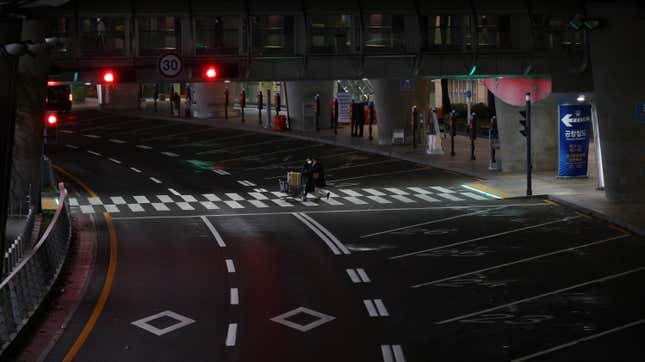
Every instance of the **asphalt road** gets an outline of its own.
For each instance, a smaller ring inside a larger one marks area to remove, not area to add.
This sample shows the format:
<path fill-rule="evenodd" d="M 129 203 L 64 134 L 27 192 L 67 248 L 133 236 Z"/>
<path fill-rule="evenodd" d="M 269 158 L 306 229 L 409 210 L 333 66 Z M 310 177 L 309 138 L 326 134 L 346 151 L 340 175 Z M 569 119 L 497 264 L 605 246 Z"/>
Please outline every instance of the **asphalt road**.
<path fill-rule="evenodd" d="M 463 187 L 474 179 L 433 168 L 363 152 L 267 134 L 86 111 L 61 125 L 57 143 L 48 145 L 47 153 L 54 162 L 98 194 L 92 198 L 70 180 L 72 212 L 89 215 L 97 223 L 98 243 L 95 267 L 84 298 L 46 359 L 57 362 L 67 356 L 80 361 L 504 361 L 512 360 L 597 361 L 632 361 L 645 359 L 641 338 L 645 330 L 645 291 L 640 287 L 645 279 L 644 240 L 616 227 L 539 198 L 499 200 Z M 277 177 L 300 167 L 306 156 L 318 157 L 327 171 L 329 199 L 302 201 L 279 192 Z M 107 282 L 112 283 L 99 314 L 95 313 Z"/>

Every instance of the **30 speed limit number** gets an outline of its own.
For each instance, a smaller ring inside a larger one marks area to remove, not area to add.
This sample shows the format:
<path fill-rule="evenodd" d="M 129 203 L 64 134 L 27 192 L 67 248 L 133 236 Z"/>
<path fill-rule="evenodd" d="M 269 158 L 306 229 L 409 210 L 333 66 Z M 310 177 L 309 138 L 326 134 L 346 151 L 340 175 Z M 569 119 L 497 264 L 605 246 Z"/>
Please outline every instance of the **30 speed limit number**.
<path fill-rule="evenodd" d="M 171 78 L 175 77 L 181 73 L 182 69 L 182 61 L 180 56 L 176 54 L 164 54 L 159 58 L 159 62 L 158 66 L 160 74 L 165 77 Z"/>

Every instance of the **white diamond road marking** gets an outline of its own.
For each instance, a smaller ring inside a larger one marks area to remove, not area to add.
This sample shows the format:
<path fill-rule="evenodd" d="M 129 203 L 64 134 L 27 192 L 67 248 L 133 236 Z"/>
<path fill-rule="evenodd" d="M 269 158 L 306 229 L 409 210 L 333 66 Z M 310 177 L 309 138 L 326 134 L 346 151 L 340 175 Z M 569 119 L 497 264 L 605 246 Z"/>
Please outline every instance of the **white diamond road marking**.
<path fill-rule="evenodd" d="M 194 320 L 171 311 L 165 311 L 133 322 L 130 323 L 136 326 L 158 336 L 166 334 L 184 327 L 196 322 Z M 173 319 L 178 322 L 162 329 L 156 327 L 148 323 L 154 320 L 158 319 L 164 317 L 168 317 Z"/>
<path fill-rule="evenodd" d="M 343 205 L 343 203 L 332 198 L 328 199 L 326 198 L 322 198 L 324 199 L 320 200 L 330 205 L 337 206 Z"/>
<path fill-rule="evenodd" d="M 297 330 L 304 333 L 310 330 L 335 319 L 336 318 L 304 307 L 300 307 L 293 310 L 270 319 L 270 320 L 275 322 Z M 313 317 L 319 318 L 305 325 L 300 324 L 289 321 L 288 318 L 297 315 L 301 313 L 307 314 Z"/>
<path fill-rule="evenodd" d="M 248 200 L 248 202 L 249 202 L 256 207 L 260 208 L 264 208 L 268 207 L 268 205 L 259 200 Z"/>
<path fill-rule="evenodd" d="M 450 193 L 438 193 L 440 194 L 436 194 L 436 196 L 439 196 L 447 199 L 453 201 L 463 201 L 463 199 L 455 196 Z"/>
<path fill-rule="evenodd" d="M 355 197 L 358 196 L 363 196 L 363 195 L 353 190 L 347 189 L 340 189 L 339 191 L 344 193 L 348 195 L 349 196 Z"/>
<path fill-rule="evenodd" d="M 175 153 L 169 152 L 161 152 L 161 154 L 171 157 L 178 157 L 179 155 Z"/>
<path fill-rule="evenodd" d="M 281 198 L 289 196 L 287 194 L 280 192 L 270 192 L 277 197 Z"/>
<path fill-rule="evenodd" d="M 150 202 L 147 197 L 143 196 L 134 196 L 134 200 L 135 199 L 137 203 L 141 204 L 146 203 L 150 203 Z"/>
<path fill-rule="evenodd" d="M 403 202 L 406 203 L 414 203 L 417 202 L 405 196 L 401 195 L 391 195 L 390 197 Z"/>
<path fill-rule="evenodd" d="M 89 196 L 88 201 L 91 205 L 102 205 L 103 203 L 99 197 L 90 197 Z"/>
<path fill-rule="evenodd" d="M 405 191 L 401 190 L 397 188 L 385 188 L 385 189 L 394 194 L 399 195 L 408 195 L 409 193 Z"/>
<path fill-rule="evenodd" d="M 153 206 L 156 211 L 169 211 L 170 209 L 163 203 L 152 203 L 151 205 Z"/>
<path fill-rule="evenodd" d="M 368 203 L 358 198 L 354 197 L 345 197 L 344 199 L 354 204 L 360 205 L 364 205 Z"/>
<path fill-rule="evenodd" d="M 181 198 L 186 202 L 197 202 L 197 200 L 191 195 L 181 195 Z"/>
<path fill-rule="evenodd" d="M 366 197 L 380 204 L 387 204 L 392 202 L 379 196 L 368 196 Z"/>
<path fill-rule="evenodd" d="M 205 208 L 208 210 L 220 209 L 219 208 L 219 207 L 212 202 L 210 201 L 201 201 L 200 204 Z"/>
<path fill-rule="evenodd" d="M 438 186 L 433 186 L 429 187 L 431 188 L 438 191 L 442 193 L 455 193 L 455 191 L 442 187 Z"/>
<path fill-rule="evenodd" d="M 128 206 L 132 212 L 144 212 L 144 209 L 140 206 L 142 205 L 136 204 L 128 204 Z"/>
<path fill-rule="evenodd" d="M 126 202 L 123 197 L 118 196 L 116 197 L 111 197 L 112 202 L 117 205 L 121 205 L 126 204 Z"/>
<path fill-rule="evenodd" d="M 476 200 L 487 200 L 487 198 L 470 192 L 462 192 L 461 195 L 469 197 Z"/>
<path fill-rule="evenodd" d="M 272 199 L 274 200 L 270 200 L 278 205 L 278 206 L 283 207 L 290 207 L 295 206 L 283 200 L 279 199 Z"/>
<path fill-rule="evenodd" d="M 176 205 L 181 209 L 185 211 L 190 210 L 194 210 L 194 209 L 189 203 L 185 202 L 177 202 Z"/>
<path fill-rule="evenodd" d="M 156 195 L 159 200 L 163 203 L 170 203 L 175 202 L 167 195 Z"/>
<path fill-rule="evenodd" d="M 408 189 L 420 194 L 430 194 L 431 192 L 422 188 L 418 187 L 407 187 Z"/>
<path fill-rule="evenodd" d="M 235 201 L 224 201 L 224 203 L 228 205 L 230 207 L 234 209 L 244 208 L 244 206 Z"/>
<path fill-rule="evenodd" d="M 85 214 L 89 214 L 94 213 L 94 211 L 93 206 L 89 205 L 81 205 L 80 208 L 82 213 Z"/>
<path fill-rule="evenodd" d="M 369 188 L 365 189 L 362 190 L 364 191 L 371 194 L 375 196 L 385 196 L 386 194 L 382 192 L 375 189 Z"/>
<path fill-rule="evenodd" d="M 236 193 L 226 193 L 225 195 L 231 199 L 231 200 L 236 201 L 242 201 L 246 199 L 240 195 Z"/>
<path fill-rule="evenodd" d="M 221 201 L 221 199 L 217 196 L 213 194 L 203 194 L 204 197 L 209 201 Z"/>
<path fill-rule="evenodd" d="M 118 213 L 120 211 L 116 205 L 106 204 L 108 205 L 104 205 L 105 208 L 107 212 L 112 213 Z"/>
<path fill-rule="evenodd" d="M 319 205 L 314 202 L 310 201 L 300 201 L 303 205 L 308 206 L 317 206 Z"/>
<path fill-rule="evenodd" d="M 268 197 L 262 194 L 263 193 L 255 192 L 251 192 L 248 194 L 258 200 L 268 200 Z"/>

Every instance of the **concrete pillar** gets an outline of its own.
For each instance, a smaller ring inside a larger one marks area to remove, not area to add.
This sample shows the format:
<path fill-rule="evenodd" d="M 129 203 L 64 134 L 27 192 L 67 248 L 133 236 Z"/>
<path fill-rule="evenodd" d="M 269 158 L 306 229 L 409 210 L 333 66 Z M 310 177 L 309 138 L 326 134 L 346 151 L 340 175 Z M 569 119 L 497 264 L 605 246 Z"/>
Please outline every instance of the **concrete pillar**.
<path fill-rule="evenodd" d="M 32 56 L 26 55 L 21 57 L 19 61 L 19 71 L 16 84 L 17 101 L 16 106 L 16 119 L 15 130 L 10 198 L 12 211 L 17 212 L 21 209 L 25 212 L 26 199 L 29 194 L 32 204 L 38 209 L 40 205 L 41 180 L 44 122 L 44 100 L 47 93 L 47 81 L 49 66 L 49 54 L 45 52 L 39 52 Z M 48 29 L 47 22 L 39 20 L 23 20 L 22 31 L 22 39 L 26 41 L 30 40 L 36 43 L 43 41 Z"/>
<path fill-rule="evenodd" d="M 597 105 L 600 140 L 602 151 L 606 196 L 612 200 L 645 200 L 645 124 L 636 122 L 636 103 L 645 102 L 645 74 L 643 70 L 645 59 L 645 7 L 637 1 L 623 1 L 606 3 L 588 3 L 588 17 L 603 19 L 607 26 L 589 32 L 594 86 L 594 101 Z"/>
<path fill-rule="evenodd" d="M 287 98 L 291 129 L 310 131 L 315 131 L 315 120 L 313 116 L 312 106 L 316 94 L 320 95 L 321 112 L 319 125 L 320 129 L 330 128 L 331 106 L 334 83 L 333 81 L 290 81 L 286 83 Z M 282 98 L 286 95 L 281 94 Z"/>
<path fill-rule="evenodd" d="M 101 109 L 109 110 L 112 109 L 130 109 L 130 110 L 138 108 L 139 100 L 139 83 L 119 83 L 117 79 L 117 82 L 108 86 L 109 88 L 109 96 L 105 98 L 108 102 L 101 105 Z M 105 92 L 106 87 L 102 86 Z"/>
<path fill-rule="evenodd" d="M 191 112 L 194 118 L 224 117 L 225 107 L 225 89 L 229 88 L 229 107 L 228 112 L 229 117 L 233 117 L 233 106 L 237 98 L 239 98 L 239 94 L 236 94 L 236 88 L 234 83 L 227 84 L 223 82 L 198 82 L 190 84 L 193 104 L 191 106 Z M 247 93 L 247 102 L 250 96 Z"/>
<path fill-rule="evenodd" d="M 415 85 L 415 90 L 410 92 L 401 92 L 400 87 L 400 80 L 396 79 L 379 79 L 371 81 L 374 88 L 375 106 L 377 115 L 378 129 L 378 144 L 387 145 L 391 144 L 392 130 L 405 128 L 406 140 L 411 140 L 411 136 L 412 128 L 410 120 L 410 109 L 412 105 L 416 105 L 418 110 L 426 113 L 424 118 L 428 120 L 427 111 L 429 107 L 429 99 L 431 82 L 424 80 L 416 80 Z"/>
<path fill-rule="evenodd" d="M 531 112 L 532 152 L 533 171 L 553 171 L 555 177 L 558 163 L 557 97 L 551 95 L 538 102 L 532 104 Z M 524 172 L 526 164 L 526 140 L 519 130 L 523 128 L 519 122 L 521 116 L 519 112 L 526 108 L 512 106 L 495 97 L 495 103 L 500 141 L 500 149 L 502 164 L 502 171 L 511 173 Z"/>

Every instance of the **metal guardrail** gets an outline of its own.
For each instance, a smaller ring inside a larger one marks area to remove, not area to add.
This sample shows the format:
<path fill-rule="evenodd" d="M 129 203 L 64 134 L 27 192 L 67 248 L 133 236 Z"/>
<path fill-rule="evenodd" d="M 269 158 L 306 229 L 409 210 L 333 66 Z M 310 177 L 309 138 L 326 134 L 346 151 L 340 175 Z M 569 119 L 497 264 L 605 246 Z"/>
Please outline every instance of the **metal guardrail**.
<path fill-rule="evenodd" d="M 59 202 L 57 210 L 44 233 L 32 250 L 22 260 L 18 265 L 0 284 L 0 353 L 5 351 L 12 341 L 33 315 L 47 295 L 57 278 L 64 263 L 69 248 L 71 236 L 71 227 L 67 193 L 63 183 L 59 183 Z"/>
<path fill-rule="evenodd" d="M 2 269 L 0 273 L 0 277 L 4 278 L 8 274 L 16 267 L 21 260 L 26 250 L 27 250 L 31 247 L 33 227 L 34 228 L 35 215 L 33 207 L 30 207 L 22 232 L 7 246 L 4 255 L 4 260 L 2 264 Z"/>

